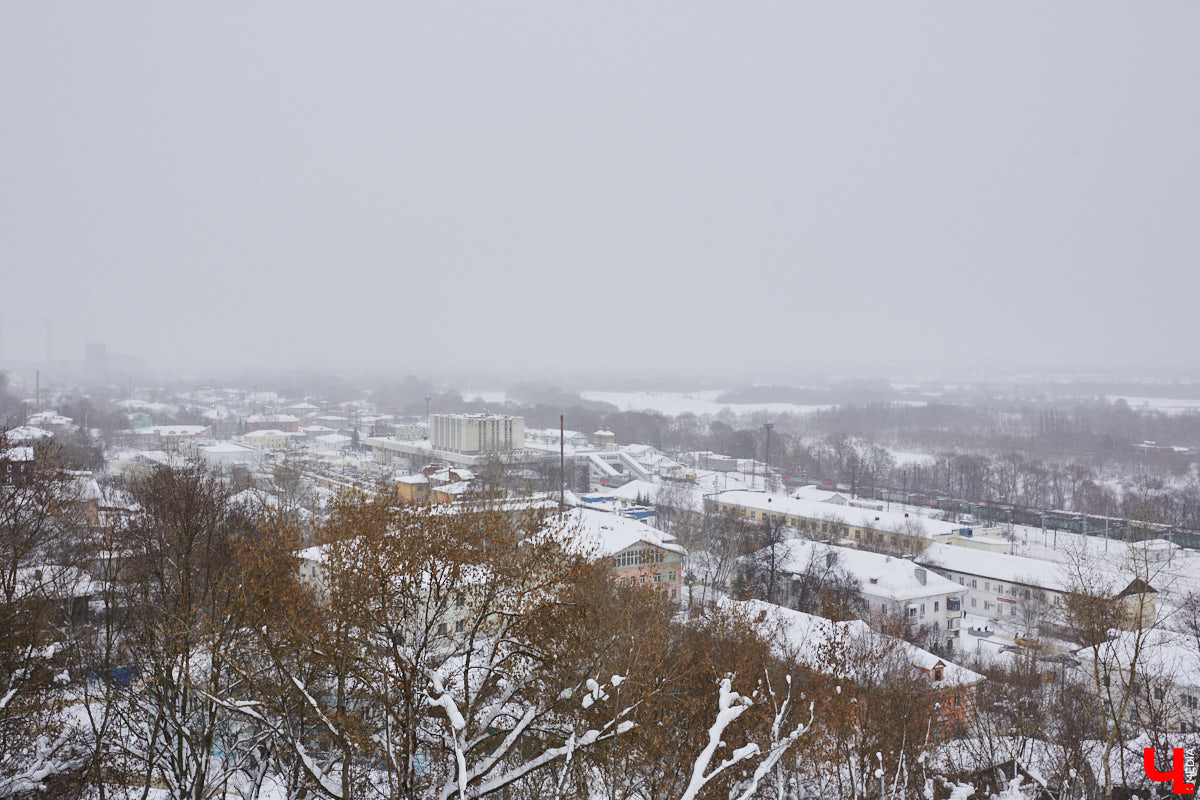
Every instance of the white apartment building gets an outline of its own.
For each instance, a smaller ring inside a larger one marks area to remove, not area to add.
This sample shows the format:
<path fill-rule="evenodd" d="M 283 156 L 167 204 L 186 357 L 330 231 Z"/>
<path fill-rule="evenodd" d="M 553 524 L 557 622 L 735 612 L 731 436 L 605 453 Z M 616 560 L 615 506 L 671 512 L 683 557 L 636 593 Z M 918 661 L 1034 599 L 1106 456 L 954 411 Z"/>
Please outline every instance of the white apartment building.
<path fill-rule="evenodd" d="M 524 419 L 519 417 L 478 413 L 474 414 L 435 414 L 430 416 L 430 435 L 432 448 L 466 454 L 502 452 L 520 449 L 524 446 Z"/>
<path fill-rule="evenodd" d="M 851 548 L 833 546 L 802 539 L 791 539 L 781 544 L 783 551 L 779 569 L 793 583 L 806 574 L 819 576 L 824 570 L 837 568 L 856 578 L 867 616 L 891 617 L 899 616 L 908 626 L 936 628 L 951 647 L 958 647 L 964 598 L 968 591 L 962 586 L 909 560 Z"/>
<path fill-rule="evenodd" d="M 1060 609 L 1070 585 L 1062 566 L 1051 562 L 1019 556 L 985 552 L 939 544 L 933 544 L 918 557 L 919 561 L 967 590 L 965 606 L 968 613 L 996 620 L 1017 619 L 1020 600 L 1028 599 L 1035 593 L 1041 593 L 1052 607 Z"/>

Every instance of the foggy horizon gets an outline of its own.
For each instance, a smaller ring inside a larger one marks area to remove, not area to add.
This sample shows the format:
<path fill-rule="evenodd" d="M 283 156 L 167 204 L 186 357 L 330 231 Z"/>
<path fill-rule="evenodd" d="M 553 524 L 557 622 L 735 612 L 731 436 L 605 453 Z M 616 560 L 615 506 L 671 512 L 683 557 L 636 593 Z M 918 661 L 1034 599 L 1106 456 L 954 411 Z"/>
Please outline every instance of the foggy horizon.
<path fill-rule="evenodd" d="M 98 7 L 8 4 L 0 19 L 0 89 L 8 112 L 0 119 L 3 299 L 0 303 L 0 363 L 82 359 L 86 342 L 145 360 L 148 369 L 227 374 L 246 370 L 508 376 L 507 380 L 663 377 L 788 383 L 816 376 L 1054 372 L 1195 375 L 1197 238 L 1200 113 L 1192 102 L 1200 57 L 1192 41 L 1200 9 L 1180 2 L 1141 7 L 1089 4 L 801 6 L 577 7 L 375 8 L 348 14 L 311 3 L 267 8 Z"/>

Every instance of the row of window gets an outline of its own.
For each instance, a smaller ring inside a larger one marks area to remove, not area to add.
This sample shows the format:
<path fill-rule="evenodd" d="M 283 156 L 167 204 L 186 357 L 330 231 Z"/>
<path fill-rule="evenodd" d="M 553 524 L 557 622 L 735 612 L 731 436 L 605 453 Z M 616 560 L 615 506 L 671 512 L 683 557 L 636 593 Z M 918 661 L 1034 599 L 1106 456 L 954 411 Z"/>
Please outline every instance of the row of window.
<path fill-rule="evenodd" d="M 636 550 L 627 550 L 614 557 L 614 565 L 619 568 L 655 563 L 662 563 L 666 557 L 662 550 L 655 548 L 641 548 Z"/>
<path fill-rule="evenodd" d="M 840 523 L 820 522 L 802 517 L 797 517 L 771 513 L 734 505 L 719 505 L 714 507 L 723 514 L 733 513 L 753 521 L 763 521 L 782 522 L 792 528 L 802 531 L 851 537 L 851 528 Z M 853 540 L 892 546 L 899 546 L 906 535 L 876 532 L 870 529 L 853 528 Z"/>
<path fill-rule="evenodd" d="M 1027 588 L 1020 590 L 1014 585 L 1010 585 L 1006 593 L 1011 597 L 1015 598 L 1020 597 L 1027 600 L 1031 599 L 1033 591 Z M 1004 584 L 999 582 L 993 584 L 987 580 L 983 580 L 983 591 L 988 592 L 994 591 L 999 595 L 1005 594 Z M 973 578 L 968 579 L 963 576 L 958 576 L 958 583 L 973 589 L 979 590 L 979 579 Z M 1061 596 L 1057 594 L 1053 596 L 1053 605 L 1061 605 Z"/>
<path fill-rule="evenodd" d="M 635 585 L 639 584 L 643 585 L 647 583 L 647 576 L 644 574 L 639 576 L 626 576 L 621 582 L 625 585 Z M 663 573 L 658 572 L 653 575 L 654 583 L 659 584 L 663 582 Z M 672 570 L 667 572 L 667 582 L 674 583 L 676 572 Z M 637 580 L 640 576 L 640 581 Z"/>

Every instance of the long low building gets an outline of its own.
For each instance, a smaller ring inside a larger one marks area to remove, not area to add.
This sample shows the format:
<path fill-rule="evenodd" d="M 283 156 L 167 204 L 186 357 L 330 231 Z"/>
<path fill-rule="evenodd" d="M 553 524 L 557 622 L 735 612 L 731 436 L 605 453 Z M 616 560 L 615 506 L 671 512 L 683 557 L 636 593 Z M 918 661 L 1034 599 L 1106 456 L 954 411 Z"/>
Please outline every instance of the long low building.
<path fill-rule="evenodd" d="M 856 506 L 853 501 L 841 504 L 748 490 L 732 490 L 705 496 L 705 511 L 711 514 L 729 514 L 754 522 L 779 522 L 793 529 L 822 538 L 849 540 L 870 547 L 889 548 L 897 552 L 919 553 L 933 541 L 952 540 L 962 543 L 969 535 L 995 533 L 997 529 L 983 529 L 919 516 L 906 512 L 892 512 Z"/>

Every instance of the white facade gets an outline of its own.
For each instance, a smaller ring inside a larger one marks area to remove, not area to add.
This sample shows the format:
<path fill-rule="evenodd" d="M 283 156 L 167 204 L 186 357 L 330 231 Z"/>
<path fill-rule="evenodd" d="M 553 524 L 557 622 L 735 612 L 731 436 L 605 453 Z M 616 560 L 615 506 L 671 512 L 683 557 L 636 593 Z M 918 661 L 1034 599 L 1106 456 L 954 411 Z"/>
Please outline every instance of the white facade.
<path fill-rule="evenodd" d="M 502 452 L 520 449 L 524 446 L 524 421 L 522 417 L 482 414 L 435 414 L 430 416 L 430 429 L 431 443 L 434 448 L 467 454 Z"/>
<path fill-rule="evenodd" d="M 792 539 L 783 543 L 784 552 L 779 567 L 781 574 L 802 576 L 811 565 L 838 568 L 853 576 L 857 581 L 868 615 L 884 617 L 900 616 L 907 625 L 936 628 L 952 647 L 958 647 L 964 598 L 967 592 L 964 587 L 908 560 L 851 548 L 831 546 L 800 539 Z"/>
<path fill-rule="evenodd" d="M 935 544 L 918 557 L 919 561 L 967 590 L 964 607 L 968 613 L 996 620 L 1018 618 L 1018 604 L 1036 593 L 1042 593 L 1051 607 L 1060 608 L 1070 585 L 1066 573 L 1059 564 L 1023 557 Z"/>

